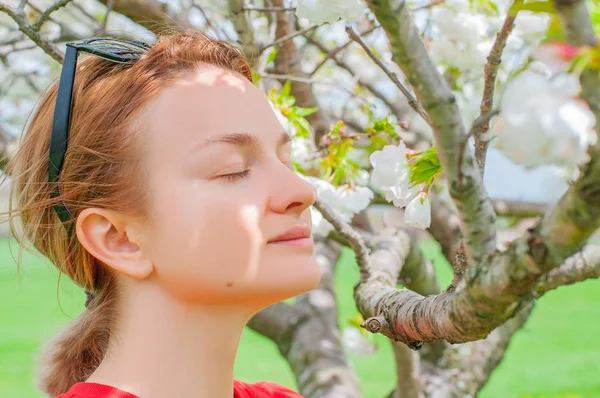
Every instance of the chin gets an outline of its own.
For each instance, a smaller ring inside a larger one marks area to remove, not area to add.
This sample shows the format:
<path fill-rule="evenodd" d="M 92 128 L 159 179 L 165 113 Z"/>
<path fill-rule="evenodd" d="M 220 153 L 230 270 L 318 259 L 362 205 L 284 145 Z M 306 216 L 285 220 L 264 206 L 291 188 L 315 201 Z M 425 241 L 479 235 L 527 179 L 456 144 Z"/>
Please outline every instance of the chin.
<path fill-rule="evenodd" d="M 255 293 L 255 297 L 262 297 L 269 302 L 268 305 L 294 297 L 305 293 L 314 289 L 319 285 L 321 277 L 321 272 L 314 256 L 304 261 L 296 261 L 288 259 L 283 267 L 281 264 L 276 267 L 264 267 L 269 269 L 264 275 L 263 283 L 256 287 Z"/>

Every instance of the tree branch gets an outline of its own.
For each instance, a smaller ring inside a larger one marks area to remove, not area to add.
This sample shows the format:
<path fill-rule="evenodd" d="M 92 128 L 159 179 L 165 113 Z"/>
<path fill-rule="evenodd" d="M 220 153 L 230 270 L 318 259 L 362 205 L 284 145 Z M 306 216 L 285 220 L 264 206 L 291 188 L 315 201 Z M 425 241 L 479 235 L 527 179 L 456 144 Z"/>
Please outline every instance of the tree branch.
<path fill-rule="evenodd" d="M 421 107 L 409 90 L 405 88 L 399 80 L 396 74 L 390 71 L 376 55 L 371 50 L 362 39 L 354 30 L 350 25 L 346 25 L 346 31 L 351 40 L 352 40 L 359 44 L 367 54 L 391 80 L 399 89 L 407 99 L 409 106 L 429 124 L 430 122 L 429 118 L 425 111 Z"/>
<path fill-rule="evenodd" d="M 319 110 L 306 117 L 313 128 L 315 133 L 314 137 L 314 143 L 318 147 L 321 139 L 328 131 L 329 127 L 324 114 L 320 107 L 319 103 L 312 90 L 311 85 L 299 82 L 291 82 L 291 93 L 296 99 L 296 105 L 303 107 L 314 107 Z M 275 58 L 275 65 L 276 73 L 281 74 L 288 74 L 300 77 L 308 77 L 302 68 L 302 58 L 299 50 L 293 40 L 285 40 L 280 44 L 280 48 Z M 276 20 L 276 41 L 292 34 L 295 27 L 293 13 L 279 13 L 275 14 Z M 284 0 L 273 0 L 273 6 L 278 7 L 284 7 Z"/>
<path fill-rule="evenodd" d="M 249 6 L 245 6 L 244 9 L 246 11 L 268 12 L 281 12 L 294 11 L 297 9 L 294 7 L 261 7 Z"/>
<path fill-rule="evenodd" d="M 299 30 L 298 30 L 284 36 L 280 37 L 276 40 L 263 46 L 260 50 L 262 52 L 268 48 L 275 46 L 277 46 L 285 42 L 294 38 L 305 34 L 319 27 L 321 25 L 315 25 Z"/>
<path fill-rule="evenodd" d="M 399 120 L 403 119 L 406 115 L 407 110 L 406 104 L 400 101 L 390 99 L 373 84 L 360 78 L 358 84 L 364 87 L 383 102 L 397 118 Z M 354 41 L 350 40 L 342 46 L 330 51 L 326 46 L 317 39 L 307 35 L 306 38 L 309 44 L 315 45 L 317 47 L 326 54 L 326 58 L 320 63 L 323 64 L 329 59 L 331 59 L 335 62 L 337 66 L 346 70 L 353 76 L 357 76 L 358 72 L 343 60 L 338 58 L 337 56 L 341 51 L 342 49 L 348 47 L 346 46 Z M 310 75 L 311 76 L 321 67 L 318 65 Z M 358 128 L 357 131 L 362 131 L 362 128 Z M 367 34 L 366 31 L 363 35 Z"/>
<path fill-rule="evenodd" d="M 281 75 L 277 74 L 261 73 L 260 76 L 267 79 L 272 79 L 279 80 L 284 82 L 287 80 L 294 82 L 304 83 L 310 85 L 322 85 L 331 86 L 340 89 L 340 88 L 347 92 L 350 96 L 356 99 L 362 103 L 367 103 L 367 98 L 361 98 L 361 96 L 350 89 L 330 81 L 312 79 L 303 77 L 298 77 L 290 75 Z"/>
<path fill-rule="evenodd" d="M 501 61 L 501 57 L 508 37 L 514 27 L 514 23 L 517 13 L 516 5 L 522 4 L 523 0 L 514 0 L 510 8 L 503 24 L 495 39 L 484 69 L 484 86 L 483 95 L 480 107 L 480 117 L 487 114 L 492 110 L 493 104 L 496 77 Z M 489 130 L 489 118 L 482 123 L 475 125 L 471 132 L 475 142 L 475 158 L 479 167 L 482 177 L 484 173 L 486 155 L 489 141 L 481 136 Z"/>
<path fill-rule="evenodd" d="M 312 72 L 311 71 L 310 76 L 314 75 L 329 59 L 333 59 L 337 61 L 336 56 L 349 46 L 354 41 L 349 39 L 346 43 L 331 50 L 327 50 L 327 48 L 314 37 L 307 36 L 308 42 L 317 46 L 326 55 L 324 59 L 316 65 Z M 380 26 L 374 25 L 366 31 L 361 33 L 359 37 L 364 37 L 369 34 L 375 31 Z M 354 73 L 351 74 L 354 75 Z"/>
<path fill-rule="evenodd" d="M 467 254 L 477 263 L 496 248 L 495 213 L 483 187 L 479 171 L 474 161 L 473 155 L 469 148 L 465 148 L 460 165 L 458 155 L 465 135 L 465 131 L 455 99 L 446 82 L 439 72 L 429 56 L 405 2 L 401 0 L 399 9 L 392 6 L 392 0 L 367 0 L 367 3 L 385 30 L 391 45 L 392 59 L 404 72 L 429 117 L 438 149 L 438 155 L 449 180 L 450 193 L 455 202 L 462 221 L 461 226 L 467 245 Z"/>
<path fill-rule="evenodd" d="M 580 252 L 566 260 L 560 267 L 556 268 L 544 276 L 538 283 L 536 290 L 537 294 L 541 295 L 550 290 L 555 289 L 561 286 L 573 284 L 588 279 L 600 278 L 600 246 L 596 245 L 588 245 Z"/>
<path fill-rule="evenodd" d="M 431 224 L 428 231 L 438 242 L 441 246 L 442 252 L 451 265 L 454 261 L 461 239 L 460 220 L 456 211 L 452 203 L 448 204 L 440 198 L 440 194 L 434 190 L 430 190 L 431 214 Z"/>
<path fill-rule="evenodd" d="M 318 198 L 313 205 L 323 216 L 327 221 L 331 223 L 338 232 L 345 238 L 356 254 L 356 260 L 358 264 L 361 276 L 361 281 L 365 281 L 370 276 L 369 261 L 368 255 L 369 251 L 364 242 L 363 237 L 359 232 L 343 221 L 339 217 L 333 209 Z"/>
<path fill-rule="evenodd" d="M 43 24 L 47 21 L 51 14 L 57 10 L 65 6 L 73 0 L 59 0 L 46 9 L 38 19 L 35 23 L 32 24 L 32 29 L 39 30 Z"/>
<path fill-rule="evenodd" d="M 250 63 L 253 67 L 257 64 L 260 53 L 260 49 L 254 37 L 253 29 L 246 16 L 244 9 L 244 0 L 228 0 L 230 14 L 232 23 L 237 33 L 239 42 L 242 46 L 244 52 Z"/>
<path fill-rule="evenodd" d="M 17 24 L 21 32 L 22 32 L 34 42 L 56 61 L 62 64 L 64 55 L 51 41 L 41 35 L 39 29 L 36 29 L 31 25 L 22 9 L 15 9 L 0 2 L 0 11 L 8 14 Z"/>
<path fill-rule="evenodd" d="M 228 36 L 223 30 L 218 27 L 214 25 L 202 6 L 198 5 L 194 0 L 192 0 L 192 7 L 198 10 L 202 15 L 205 21 L 207 26 L 214 31 L 217 36 L 220 40 L 231 40 Z"/>
<path fill-rule="evenodd" d="M 181 16 L 174 13 L 170 10 L 168 4 L 159 0 L 99 0 L 103 4 L 108 7 L 109 1 L 113 1 L 113 11 L 123 15 L 157 35 L 164 33 L 165 29 L 193 28 L 193 26 L 185 16 Z"/>
<path fill-rule="evenodd" d="M 494 370 L 502 360 L 513 335 L 522 328 L 532 311 L 533 303 L 529 303 L 517 315 L 492 332 L 486 339 L 451 347 L 447 352 L 443 367 L 439 365 L 424 364 L 423 381 L 426 396 L 435 396 L 452 398 L 456 397 L 475 396 L 485 384 Z"/>
<path fill-rule="evenodd" d="M 559 14 L 562 25 L 565 32 L 567 42 L 571 45 L 576 46 L 585 46 L 583 45 L 595 46 L 597 42 L 597 38 L 593 26 L 585 1 L 581 0 L 553 0 Z"/>
<path fill-rule="evenodd" d="M 385 265 L 377 269 L 372 265 L 362 237 L 347 224 L 340 221 L 335 212 L 322 203 L 317 203 L 317 208 L 323 215 L 348 241 L 357 253 L 357 261 L 361 270 L 361 279 L 355 289 L 355 299 L 358 308 L 365 319 L 364 327 L 373 332 L 383 334 L 395 341 L 401 341 L 413 348 L 419 348 L 424 341 L 444 339 L 452 343 L 472 341 L 484 338 L 493 330 L 504 323 L 540 294 L 534 289 L 540 277 L 560 264 L 575 252 L 581 241 L 586 239 L 598 227 L 598 220 L 587 223 L 587 216 L 583 220 L 577 219 L 578 225 L 571 227 L 565 223 L 574 221 L 566 218 L 573 209 L 594 209 L 588 197 L 581 206 L 577 206 L 587 194 L 580 187 L 600 187 L 600 181 L 586 180 L 590 174 L 600 180 L 600 173 L 590 173 L 585 169 L 582 178 L 574 183 L 558 205 L 548 212 L 536 226 L 511 244 L 507 250 L 486 258 L 480 266 L 471 268 L 456 289 L 436 295 L 425 297 L 407 289 L 395 290 L 399 270 L 396 261 L 378 262 Z M 592 171 L 599 164 L 594 157 L 590 163 Z M 600 200 L 596 200 L 596 207 L 600 207 Z"/>
<path fill-rule="evenodd" d="M 253 316 L 248 323 L 249 327 L 257 332 L 270 339 L 277 344 L 283 344 L 286 339 L 293 335 L 295 325 L 305 322 L 313 316 L 310 313 L 295 306 L 283 302 L 279 302 L 263 309 Z"/>
<path fill-rule="evenodd" d="M 486 337 L 488 333 L 509 319 L 532 300 L 540 296 L 544 291 L 536 286 L 541 275 L 554 266 L 550 263 L 536 262 L 537 253 L 537 244 L 544 239 L 534 234 L 535 229 L 516 241 L 505 251 L 491 258 L 489 263 L 475 270 L 471 269 L 468 278 L 464 278 L 454 293 L 447 291 L 435 296 L 424 297 L 406 289 L 396 290 L 390 279 L 381 277 L 371 278 L 354 292 L 358 307 L 365 318 L 371 317 L 385 320 L 385 329 L 370 328 L 370 330 L 384 334 L 394 340 L 402 341 L 413 347 L 419 347 L 420 342 L 443 339 L 454 343 L 472 341 Z M 554 257 L 543 256 L 542 260 L 554 260 Z"/>
<path fill-rule="evenodd" d="M 394 354 L 396 367 L 396 382 L 397 384 L 392 398 L 421 398 L 420 367 L 419 355 L 415 352 L 409 349 L 406 345 L 395 342 L 391 342 Z"/>
<path fill-rule="evenodd" d="M 103 19 L 102 24 L 101 30 L 105 32 L 106 28 L 108 22 L 108 18 L 113 8 L 114 4 L 114 0 L 108 0 L 107 3 L 106 8 L 107 8 Z"/>

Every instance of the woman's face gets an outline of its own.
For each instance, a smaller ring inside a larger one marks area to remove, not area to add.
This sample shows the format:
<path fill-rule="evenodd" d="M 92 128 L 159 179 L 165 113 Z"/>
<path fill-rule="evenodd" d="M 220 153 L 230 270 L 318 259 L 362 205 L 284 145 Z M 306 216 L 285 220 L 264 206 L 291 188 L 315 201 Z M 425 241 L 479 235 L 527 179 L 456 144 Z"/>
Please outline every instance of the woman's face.
<path fill-rule="evenodd" d="M 315 259 L 312 239 L 276 243 L 268 241 L 294 227 L 311 227 L 309 206 L 316 200 L 315 189 L 292 171 L 289 141 L 263 93 L 250 82 L 236 73 L 214 68 L 208 68 L 190 74 L 165 89 L 148 108 L 145 118 L 148 134 L 144 154 L 148 169 L 151 200 L 150 228 L 144 233 L 143 248 L 156 268 L 153 276 L 158 284 L 179 300 L 202 303 L 216 303 L 239 302 L 261 306 L 300 294 L 317 286 L 321 274 Z"/>

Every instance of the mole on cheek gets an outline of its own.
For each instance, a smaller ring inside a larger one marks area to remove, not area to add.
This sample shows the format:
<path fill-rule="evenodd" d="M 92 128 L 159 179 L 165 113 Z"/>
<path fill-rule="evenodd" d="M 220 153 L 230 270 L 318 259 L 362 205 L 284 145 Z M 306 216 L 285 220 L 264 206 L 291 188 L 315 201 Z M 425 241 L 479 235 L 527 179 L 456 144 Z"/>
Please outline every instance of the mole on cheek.
<path fill-rule="evenodd" d="M 225 285 L 229 288 L 233 286 L 233 282 L 230 282 Z"/>

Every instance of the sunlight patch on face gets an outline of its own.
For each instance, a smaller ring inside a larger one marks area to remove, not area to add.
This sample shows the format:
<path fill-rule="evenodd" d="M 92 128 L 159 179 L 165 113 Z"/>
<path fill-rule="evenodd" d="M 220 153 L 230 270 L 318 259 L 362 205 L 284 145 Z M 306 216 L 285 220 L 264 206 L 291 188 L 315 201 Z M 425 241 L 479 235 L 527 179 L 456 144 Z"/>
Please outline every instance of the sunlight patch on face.
<path fill-rule="evenodd" d="M 261 250 L 262 245 L 264 238 L 259 227 L 259 211 L 257 206 L 253 205 L 243 205 L 240 212 L 242 223 L 242 227 L 246 229 L 251 241 L 250 250 L 248 254 L 248 264 L 246 276 L 249 280 L 255 278 L 258 272 Z"/>
<path fill-rule="evenodd" d="M 219 68 L 211 67 L 207 67 L 206 69 L 202 69 L 195 74 L 193 78 L 189 79 L 183 79 L 177 82 L 177 84 L 185 86 L 196 84 L 200 84 L 208 87 L 212 87 L 223 83 L 228 86 L 238 89 L 242 92 L 246 92 L 246 79 L 231 71 L 227 71 Z"/>

